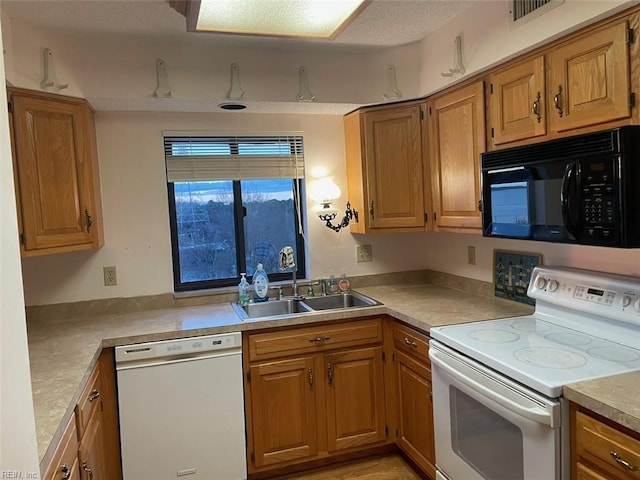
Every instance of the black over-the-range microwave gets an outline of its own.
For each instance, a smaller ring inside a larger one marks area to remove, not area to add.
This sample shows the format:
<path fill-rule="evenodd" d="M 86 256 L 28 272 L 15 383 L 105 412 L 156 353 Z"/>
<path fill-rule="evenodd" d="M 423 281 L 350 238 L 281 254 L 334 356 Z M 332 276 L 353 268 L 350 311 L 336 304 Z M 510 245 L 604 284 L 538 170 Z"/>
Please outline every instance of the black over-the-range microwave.
<path fill-rule="evenodd" d="M 482 215 L 484 236 L 615 247 L 640 247 L 640 126 L 635 125 L 495 151 L 482 154 Z"/>

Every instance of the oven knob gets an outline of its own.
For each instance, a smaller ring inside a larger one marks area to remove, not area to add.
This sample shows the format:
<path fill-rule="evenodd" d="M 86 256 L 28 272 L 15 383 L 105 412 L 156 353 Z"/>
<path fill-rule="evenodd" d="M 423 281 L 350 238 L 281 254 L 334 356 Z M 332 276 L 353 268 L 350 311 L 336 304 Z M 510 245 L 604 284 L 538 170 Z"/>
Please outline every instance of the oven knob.
<path fill-rule="evenodd" d="M 629 306 L 631 302 L 631 298 L 628 296 L 623 296 L 621 300 L 621 303 L 623 307 L 625 307 Z"/>
<path fill-rule="evenodd" d="M 557 281 L 555 280 L 549 280 L 548 285 L 548 289 L 550 292 L 554 292 L 558 289 L 559 285 Z"/>
<path fill-rule="evenodd" d="M 639 299 L 635 301 L 634 306 L 635 311 L 640 312 L 640 299 Z"/>
<path fill-rule="evenodd" d="M 538 277 L 535 282 L 535 287 L 538 289 L 544 289 L 547 283 L 547 281 L 546 279 L 542 277 Z"/>

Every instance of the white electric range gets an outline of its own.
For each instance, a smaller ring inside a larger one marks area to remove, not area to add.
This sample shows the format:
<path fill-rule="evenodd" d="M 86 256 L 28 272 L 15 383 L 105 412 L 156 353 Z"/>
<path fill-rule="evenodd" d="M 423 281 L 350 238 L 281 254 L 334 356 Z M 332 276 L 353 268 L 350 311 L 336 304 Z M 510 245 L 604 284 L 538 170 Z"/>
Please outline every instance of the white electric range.
<path fill-rule="evenodd" d="M 456 325 L 431 329 L 430 357 L 432 364 L 436 451 L 439 478 L 458 480 L 569 480 L 569 431 L 567 405 L 562 396 L 562 386 L 571 383 L 640 369 L 640 278 L 561 268 L 538 267 L 533 272 L 527 295 L 537 300 L 534 315 Z"/>

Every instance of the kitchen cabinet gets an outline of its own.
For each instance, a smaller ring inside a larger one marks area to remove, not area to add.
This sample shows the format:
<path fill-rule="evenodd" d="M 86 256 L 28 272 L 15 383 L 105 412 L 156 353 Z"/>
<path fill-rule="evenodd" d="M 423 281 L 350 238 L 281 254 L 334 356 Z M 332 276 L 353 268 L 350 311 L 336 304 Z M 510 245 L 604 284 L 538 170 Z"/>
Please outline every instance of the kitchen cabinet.
<path fill-rule="evenodd" d="M 574 134 L 577 129 L 602 129 L 630 122 L 632 116 L 631 69 L 629 46 L 630 36 L 629 21 L 625 18 L 615 22 L 590 28 L 578 35 L 545 49 L 523 61 L 517 60 L 489 75 L 489 97 L 487 119 L 490 129 L 489 144 L 492 149 L 512 143 Z"/>
<path fill-rule="evenodd" d="M 345 138 L 345 149 L 348 184 L 348 200 L 359 213 L 359 222 L 350 224 L 350 233 L 369 233 L 399 231 L 423 231 L 425 223 L 425 191 L 428 196 L 428 179 L 423 178 L 423 133 L 422 124 L 424 115 L 422 103 L 410 103 L 357 110 L 344 117 Z"/>
<path fill-rule="evenodd" d="M 560 132 L 631 117 L 629 51 L 628 47 L 629 31 L 627 20 L 622 20 L 610 26 L 594 31 L 590 31 L 551 50 L 548 55 L 548 85 L 547 106 L 550 131 Z"/>
<path fill-rule="evenodd" d="M 545 77 L 545 57 L 541 55 L 534 58 L 493 74 L 489 76 L 489 110 L 488 115 L 491 126 L 491 141 L 494 146 L 520 140 L 529 139 L 546 134 Z"/>
<path fill-rule="evenodd" d="M 56 447 L 43 476 L 44 480 L 116 480 L 122 478 L 117 417 L 117 403 L 115 391 L 115 367 L 113 361 L 113 349 L 104 349 L 82 389 L 79 399 Z"/>
<path fill-rule="evenodd" d="M 482 82 L 476 82 L 447 92 L 432 99 L 427 103 L 428 113 L 429 158 L 435 230 L 474 233 L 480 233 L 481 227 L 480 204 L 480 154 L 485 151 L 485 127 L 484 90 Z"/>
<path fill-rule="evenodd" d="M 430 363 L 428 357 L 428 336 L 397 322 L 393 322 L 392 328 L 393 346 L 393 372 L 397 397 L 396 417 L 396 444 L 431 478 L 435 478 L 435 452 L 433 420 L 432 389 Z"/>
<path fill-rule="evenodd" d="M 7 88 L 10 114 L 10 127 L 22 255 L 31 256 L 97 248 L 103 245 L 103 230 L 94 120 L 94 114 L 87 100 L 15 88 Z"/>
<path fill-rule="evenodd" d="M 250 473 L 265 471 L 334 456 L 388 443 L 386 424 L 384 392 L 382 318 L 374 318 L 357 321 L 246 334 L 243 339 L 245 371 L 245 400 L 247 421 L 248 467 Z"/>
<path fill-rule="evenodd" d="M 572 432 L 571 436 L 572 454 L 572 480 L 627 480 L 640 478 L 640 433 L 634 432 L 599 416 L 572 403 L 571 408 L 571 418 Z"/>

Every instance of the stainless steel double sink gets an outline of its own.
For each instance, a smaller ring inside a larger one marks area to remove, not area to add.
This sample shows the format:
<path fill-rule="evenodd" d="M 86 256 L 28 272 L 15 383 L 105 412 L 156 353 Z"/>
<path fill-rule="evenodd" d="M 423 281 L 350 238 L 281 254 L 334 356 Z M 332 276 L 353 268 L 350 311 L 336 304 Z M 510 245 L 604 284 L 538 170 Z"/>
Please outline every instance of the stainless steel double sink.
<path fill-rule="evenodd" d="M 280 300 L 270 300 L 266 302 L 254 303 L 244 306 L 239 305 L 237 302 L 232 302 L 232 306 L 237 315 L 243 320 L 248 319 L 260 319 L 268 317 L 277 317 L 310 313 L 318 311 L 334 310 L 358 308 L 380 305 L 382 304 L 371 298 L 356 292 L 350 291 L 345 293 L 333 294 L 324 296 L 312 297 L 285 298 Z"/>

